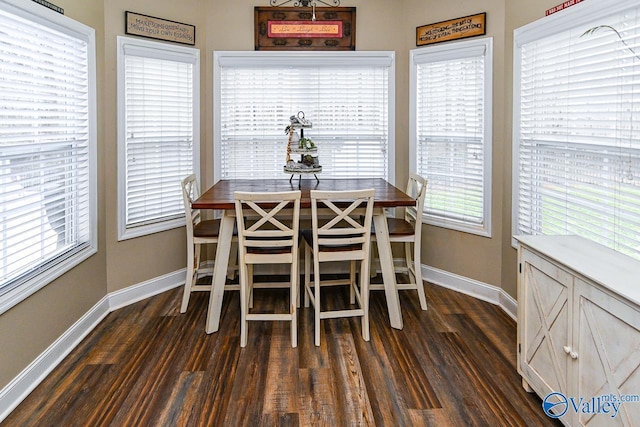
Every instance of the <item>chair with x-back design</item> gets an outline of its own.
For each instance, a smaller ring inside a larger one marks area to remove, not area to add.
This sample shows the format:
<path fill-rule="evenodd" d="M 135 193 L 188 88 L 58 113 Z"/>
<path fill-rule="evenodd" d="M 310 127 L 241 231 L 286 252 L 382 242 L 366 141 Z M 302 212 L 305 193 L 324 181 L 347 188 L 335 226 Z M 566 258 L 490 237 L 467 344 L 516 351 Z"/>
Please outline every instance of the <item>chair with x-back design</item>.
<path fill-rule="evenodd" d="M 374 189 L 351 191 L 325 191 L 311 190 L 312 229 L 303 231 L 302 235 L 305 242 L 305 307 L 311 302 L 315 312 L 315 345 L 320 346 L 320 320 L 332 318 L 362 316 L 362 335 L 364 340 L 369 341 L 369 255 L 374 196 Z M 322 310 L 321 289 L 322 285 L 335 285 L 335 282 L 321 282 L 320 263 L 350 260 L 351 264 L 351 272 L 349 281 L 351 298 L 351 303 L 357 302 L 358 307 L 342 310 Z M 359 286 L 355 279 L 355 264 L 360 261 Z M 330 215 L 319 215 L 320 210 L 328 210 Z M 312 261 L 313 263 L 313 286 L 310 277 Z M 360 222 L 363 209 L 364 214 Z"/>
<path fill-rule="evenodd" d="M 406 273 L 408 281 L 403 283 L 397 282 L 397 290 L 417 290 L 420 303 L 422 310 L 427 310 L 427 304 L 421 270 L 421 249 L 422 215 L 427 185 L 427 181 L 422 177 L 416 174 L 411 174 L 407 184 L 406 193 L 416 199 L 416 206 L 406 207 L 404 218 L 387 218 L 389 237 L 390 243 L 403 243 L 404 249 L 404 264 L 395 268 L 396 273 Z M 384 288 L 381 284 L 371 285 L 371 290 L 380 290 Z M 375 233 L 372 233 L 372 241 L 377 243 Z"/>
<path fill-rule="evenodd" d="M 287 191 L 285 192 L 235 192 L 234 196 L 238 231 L 238 238 L 240 273 L 241 333 L 240 341 L 241 347 L 245 347 L 248 339 L 248 321 L 291 321 L 291 339 L 292 347 L 297 347 L 297 309 L 298 273 L 299 220 L 301 191 Z M 290 264 L 290 282 L 279 285 L 290 289 L 289 313 L 264 313 L 252 312 L 253 270 L 256 264 Z"/>

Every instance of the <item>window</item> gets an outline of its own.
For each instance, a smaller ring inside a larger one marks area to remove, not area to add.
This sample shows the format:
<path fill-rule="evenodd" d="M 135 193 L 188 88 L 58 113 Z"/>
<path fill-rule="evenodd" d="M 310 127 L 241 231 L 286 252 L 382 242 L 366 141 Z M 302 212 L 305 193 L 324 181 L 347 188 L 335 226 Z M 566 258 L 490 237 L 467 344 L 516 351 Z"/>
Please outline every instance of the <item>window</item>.
<path fill-rule="evenodd" d="M 625 2 L 602 0 L 598 2 L 585 2 L 516 30 L 515 37 L 514 110 L 514 234 L 555 235 L 580 235 L 640 260 L 640 2 L 636 0 Z"/>
<path fill-rule="evenodd" d="M 425 223 L 485 236 L 491 236 L 491 178 L 492 124 L 492 38 L 485 38 L 411 50 L 411 66 L 410 125 L 411 158 L 415 159 L 411 167 L 428 181 L 423 220 Z"/>
<path fill-rule="evenodd" d="M 198 171 L 199 141 L 199 53 L 197 49 L 123 37 L 118 37 L 118 73 L 119 115 L 118 135 L 119 195 L 119 239 L 123 240 L 169 229 L 184 225 L 184 210 L 180 182 L 185 176 Z"/>
<path fill-rule="evenodd" d="M 0 1 L 0 315 L 97 251 L 96 176 L 95 40 L 94 30 L 31 2 L 16 6 Z"/>
<path fill-rule="evenodd" d="M 248 178 L 285 178 L 283 167 L 285 163 L 288 138 L 284 131 L 290 116 L 302 111 L 313 127 L 304 131 L 304 135 L 317 143 L 320 164 L 324 167 L 320 178 L 377 177 L 392 180 L 394 176 L 393 126 L 394 74 L 394 54 L 389 52 L 218 52 L 214 52 L 215 179 Z"/>

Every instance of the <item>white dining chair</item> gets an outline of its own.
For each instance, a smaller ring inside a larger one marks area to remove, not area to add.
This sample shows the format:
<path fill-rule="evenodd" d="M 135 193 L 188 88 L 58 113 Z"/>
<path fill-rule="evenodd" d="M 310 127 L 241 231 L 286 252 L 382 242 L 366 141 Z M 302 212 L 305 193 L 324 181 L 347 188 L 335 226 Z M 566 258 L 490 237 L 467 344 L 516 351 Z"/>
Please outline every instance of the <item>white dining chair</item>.
<path fill-rule="evenodd" d="M 301 232 L 305 243 L 305 308 L 311 303 L 314 308 L 314 341 L 316 346 L 320 346 L 320 319 L 351 317 L 361 317 L 361 325 L 363 339 L 369 342 L 369 256 L 374 197 L 374 189 L 352 191 L 310 191 L 312 229 Z M 350 285 L 350 303 L 357 303 L 357 307 L 343 310 L 322 310 L 321 291 L 322 286 L 333 286 L 344 283 L 332 281 L 322 281 L 320 263 L 349 261 L 351 265 L 350 279 L 346 282 Z M 359 285 L 355 279 L 355 262 L 360 262 Z M 330 215 L 319 215 L 320 210 L 328 210 Z M 359 221 L 362 209 L 365 211 L 362 222 Z M 313 263 L 313 286 L 311 282 L 311 267 Z"/>
<path fill-rule="evenodd" d="M 421 247 L 422 215 L 427 185 L 427 181 L 422 177 L 416 174 L 410 174 L 405 192 L 416 200 L 415 206 L 405 208 L 404 218 L 387 218 L 390 243 L 404 243 L 404 257 L 403 264 L 395 268 L 396 273 L 405 273 L 408 277 L 408 282 L 403 283 L 397 282 L 397 290 L 417 290 L 422 311 L 427 309 L 427 304 L 421 272 Z M 370 290 L 384 290 L 383 284 L 371 284 Z M 376 242 L 375 232 L 372 232 L 372 241 Z"/>
<path fill-rule="evenodd" d="M 192 209 L 192 202 L 199 197 L 199 193 L 198 184 L 194 173 L 181 180 L 181 184 L 186 222 L 187 246 L 187 260 L 186 277 L 180 311 L 182 313 L 186 312 L 189 302 L 191 293 L 195 292 L 211 290 L 211 284 L 198 284 L 198 278 L 206 274 L 211 274 L 211 269 L 202 269 L 201 262 L 201 249 L 202 245 L 218 243 L 220 223 L 220 219 L 203 220 L 199 209 Z M 230 266 L 230 271 L 237 270 L 233 261 Z"/>
<path fill-rule="evenodd" d="M 240 340 L 241 347 L 246 347 L 248 338 L 248 321 L 291 321 L 291 347 L 297 347 L 297 295 L 299 283 L 298 271 L 299 223 L 301 191 L 281 192 L 234 192 L 235 207 L 238 229 L 238 239 L 240 274 L 241 333 Z M 280 284 L 279 287 L 286 287 L 290 290 L 289 313 L 252 313 L 253 287 L 253 268 L 259 264 L 290 264 L 289 282 Z"/>

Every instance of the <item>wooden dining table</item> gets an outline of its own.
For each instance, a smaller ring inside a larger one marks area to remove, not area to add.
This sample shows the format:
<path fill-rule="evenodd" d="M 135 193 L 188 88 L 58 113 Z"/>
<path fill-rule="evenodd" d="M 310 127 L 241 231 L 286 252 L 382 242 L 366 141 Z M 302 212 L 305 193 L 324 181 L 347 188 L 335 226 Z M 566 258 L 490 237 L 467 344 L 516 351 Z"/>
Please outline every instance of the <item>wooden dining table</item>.
<path fill-rule="evenodd" d="M 311 210 L 310 190 L 321 190 L 325 191 L 371 189 L 375 189 L 373 220 L 390 322 L 393 328 L 402 329 L 403 324 L 398 295 L 391 246 L 388 233 L 385 208 L 415 206 L 416 200 L 385 180 L 378 178 L 322 179 L 317 180 L 305 178 L 291 180 L 286 179 L 244 179 L 220 180 L 191 204 L 194 209 L 205 209 L 222 210 L 222 214 L 214 265 L 210 297 L 206 325 L 206 333 L 213 333 L 219 329 L 220 318 L 227 273 L 229 256 L 235 223 L 234 191 L 263 192 L 275 192 L 301 190 L 301 210 Z"/>

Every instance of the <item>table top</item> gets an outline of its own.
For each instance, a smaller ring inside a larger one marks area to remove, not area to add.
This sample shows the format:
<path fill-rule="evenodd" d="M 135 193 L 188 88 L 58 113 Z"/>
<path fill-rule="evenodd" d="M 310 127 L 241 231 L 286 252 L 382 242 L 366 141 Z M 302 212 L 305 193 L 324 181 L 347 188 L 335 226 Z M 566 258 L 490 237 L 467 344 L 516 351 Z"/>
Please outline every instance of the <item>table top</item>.
<path fill-rule="evenodd" d="M 414 206 L 416 200 L 383 179 L 377 178 L 331 179 L 321 179 L 317 181 L 313 179 L 290 180 L 285 178 L 283 179 L 248 179 L 220 180 L 191 204 L 194 209 L 234 209 L 234 191 L 260 192 L 277 192 L 297 190 L 302 191 L 300 208 L 307 208 L 311 207 L 310 196 L 310 190 L 336 191 L 341 190 L 356 190 L 373 188 L 375 190 L 374 207 L 391 207 Z"/>

